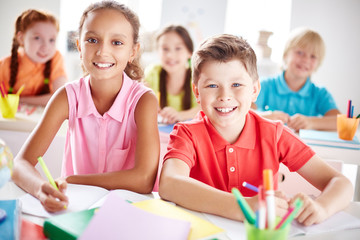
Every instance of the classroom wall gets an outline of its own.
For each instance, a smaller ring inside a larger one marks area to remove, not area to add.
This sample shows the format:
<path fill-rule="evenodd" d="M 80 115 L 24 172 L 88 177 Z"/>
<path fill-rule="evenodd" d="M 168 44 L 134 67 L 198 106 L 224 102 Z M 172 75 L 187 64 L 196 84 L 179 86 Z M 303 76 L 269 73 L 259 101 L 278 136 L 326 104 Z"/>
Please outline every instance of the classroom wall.
<path fill-rule="evenodd" d="M 300 26 L 309 26 L 320 32 L 324 39 L 327 47 L 326 55 L 323 64 L 313 76 L 313 81 L 321 85 L 326 86 L 333 95 L 340 111 L 346 112 L 347 99 L 352 99 L 355 106 L 355 114 L 360 114 L 360 94 L 358 93 L 360 88 L 360 70 L 358 60 L 360 53 L 360 0 L 292 0 L 290 29 Z M 0 1 L 0 32 L 2 36 L 0 48 L 0 58 L 10 54 L 11 43 L 14 30 L 14 23 L 17 16 L 24 10 L 28 8 L 35 8 L 46 9 L 55 14 L 59 19 L 61 9 L 60 4 L 61 0 L 38 0 L 34 1 L 24 0 L 13 0 L 11 1 Z M 58 46 L 64 55 L 67 66 L 66 66 L 70 80 L 76 79 L 80 72 L 77 55 L 64 52 L 66 48 L 64 41 L 58 41 Z M 65 36 L 59 36 L 59 40 L 64 40 Z"/>
<path fill-rule="evenodd" d="M 326 54 L 323 64 L 313 76 L 313 81 L 326 87 L 332 94 L 341 112 L 346 113 L 347 100 L 351 98 L 355 107 L 354 114 L 360 114 L 360 67 L 359 63 L 360 51 L 360 0 L 292 0 L 291 19 L 291 29 L 301 26 L 308 26 L 319 32 L 322 36 L 326 45 Z"/>

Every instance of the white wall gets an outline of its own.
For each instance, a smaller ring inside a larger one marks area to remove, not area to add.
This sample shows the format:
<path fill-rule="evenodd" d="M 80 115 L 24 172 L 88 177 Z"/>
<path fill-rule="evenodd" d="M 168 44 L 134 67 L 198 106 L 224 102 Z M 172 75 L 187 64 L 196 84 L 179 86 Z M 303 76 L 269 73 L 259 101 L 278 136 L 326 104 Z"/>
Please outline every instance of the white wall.
<path fill-rule="evenodd" d="M 291 14 L 291 29 L 301 26 L 307 26 L 312 28 L 320 33 L 324 40 L 326 45 L 326 55 L 323 63 L 311 79 L 315 82 L 326 87 L 332 94 L 341 112 L 346 113 L 347 100 L 351 98 L 355 107 L 354 114 L 360 114 L 360 63 L 359 59 L 360 55 L 360 0 L 293 0 Z"/>

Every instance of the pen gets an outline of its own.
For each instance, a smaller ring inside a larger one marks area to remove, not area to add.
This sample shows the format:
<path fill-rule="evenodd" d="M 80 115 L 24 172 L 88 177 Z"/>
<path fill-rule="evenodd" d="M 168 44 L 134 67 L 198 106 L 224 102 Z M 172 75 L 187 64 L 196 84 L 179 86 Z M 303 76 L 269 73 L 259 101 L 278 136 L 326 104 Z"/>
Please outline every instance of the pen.
<path fill-rule="evenodd" d="M 352 100 L 348 100 L 347 111 L 347 117 L 350 118 L 350 114 L 351 110 Z"/>
<path fill-rule="evenodd" d="M 23 84 L 19 89 L 16 94 L 16 95 L 20 95 L 24 89 L 25 88 L 25 84 Z"/>
<path fill-rule="evenodd" d="M 293 212 L 295 208 L 294 207 L 290 207 L 288 210 L 288 211 L 277 225 L 275 228 L 275 229 L 279 229 L 288 218 L 292 212 Z"/>
<path fill-rule="evenodd" d="M 55 182 L 43 160 L 41 156 L 38 157 L 38 162 L 39 162 L 44 172 L 50 183 L 53 187 L 59 191 L 59 190 Z"/>
<path fill-rule="evenodd" d="M 26 114 L 28 115 L 32 115 L 30 114 L 34 113 L 37 108 L 38 107 L 34 106 L 29 110 L 26 110 Z"/>
<path fill-rule="evenodd" d="M 275 209 L 275 200 L 273 186 L 273 177 L 272 170 L 270 169 L 264 169 L 263 172 L 263 177 L 265 192 L 265 197 L 267 209 L 267 219 L 268 229 L 274 229 L 275 225 L 276 216 Z"/>
<path fill-rule="evenodd" d="M 251 224 L 255 224 L 255 215 L 253 211 L 248 204 L 237 188 L 232 188 L 232 192 L 234 195 L 238 203 L 238 204 L 244 215 L 244 216 L 249 223 Z"/>
<path fill-rule="evenodd" d="M 3 81 L 0 86 L 0 92 L 2 97 L 5 98 L 6 97 L 6 93 L 5 88 L 3 90 L 3 85 L 2 87 L 3 83 Z"/>
<path fill-rule="evenodd" d="M 259 197 L 258 195 L 259 201 L 259 209 L 258 211 L 259 213 L 257 221 L 258 221 L 258 228 L 261 229 L 265 229 L 266 225 L 266 211 L 265 196 L 264 189 L 262 185 L 260 185 L 258 189 L 259 189 Z"/>
<path fill-rule="evenodd" d="M 248 183 L 244 181 L 242 185 L 247 188 L 255 192 L 258 192 L 259 191 L 258 188 L 253 185 Z"/>
<path fill-rule="evenodd" d="M 297 213 L 300 209 L 302 207 L 303 203 L 299 198 L 297 198 L 294 203 L 295 206 L 294 209 L 287 217 L 279 227 L 281 229 L 285 228 L 287 225 L 291 223 Z"/>

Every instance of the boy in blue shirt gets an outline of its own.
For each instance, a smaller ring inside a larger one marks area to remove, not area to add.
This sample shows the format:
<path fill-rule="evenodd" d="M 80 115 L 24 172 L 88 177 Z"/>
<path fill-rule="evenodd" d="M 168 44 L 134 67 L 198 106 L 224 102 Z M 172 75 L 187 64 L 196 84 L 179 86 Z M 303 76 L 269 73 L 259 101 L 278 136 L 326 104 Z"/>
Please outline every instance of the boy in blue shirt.
<path fill-rule="evenodd" d="M 285 64 L 285 71 L 278 76 L 265 79 L 261 81 L 261 92 L 252 108 L 267 112 L 261 113 L 264 117 L 275 120 L 281 120 L 291 128 L 297 131 L 301 129 L 336 130 L 336 116 L 340 113 L 333 98 L 326 88 L 315 85 L 310 78 L 312 73 L 316 71 L 321 64 L 325 53 L 325 45 L 320 35 L 315 31 L 305 28 L 300 28 L 293 30 L 286 44 L 283 55 L 283 59 Z"/>

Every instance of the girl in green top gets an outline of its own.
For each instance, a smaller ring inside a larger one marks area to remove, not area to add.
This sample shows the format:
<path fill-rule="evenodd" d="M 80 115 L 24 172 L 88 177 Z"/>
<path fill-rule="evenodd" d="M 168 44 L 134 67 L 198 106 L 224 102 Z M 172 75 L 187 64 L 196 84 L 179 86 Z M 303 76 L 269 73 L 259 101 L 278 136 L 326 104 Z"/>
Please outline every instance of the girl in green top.
<path fill-rule="evenodd" d="M 145 80 L 150 87 L 154 90 L 158 97 L 160 106 L 159 115 L 161 122 L 171 124 L 193 118 L 199 110 L 195 97 L 192 92 L 191 71 L 189 62 L 193 51 L 193 42 L 188 32 L 184 27 L 177 25 L 172 25 L 165 27 L 156 37 L 158 51 L 160 56 L 161 64 L 149 66 L 145 71 Z"/>

